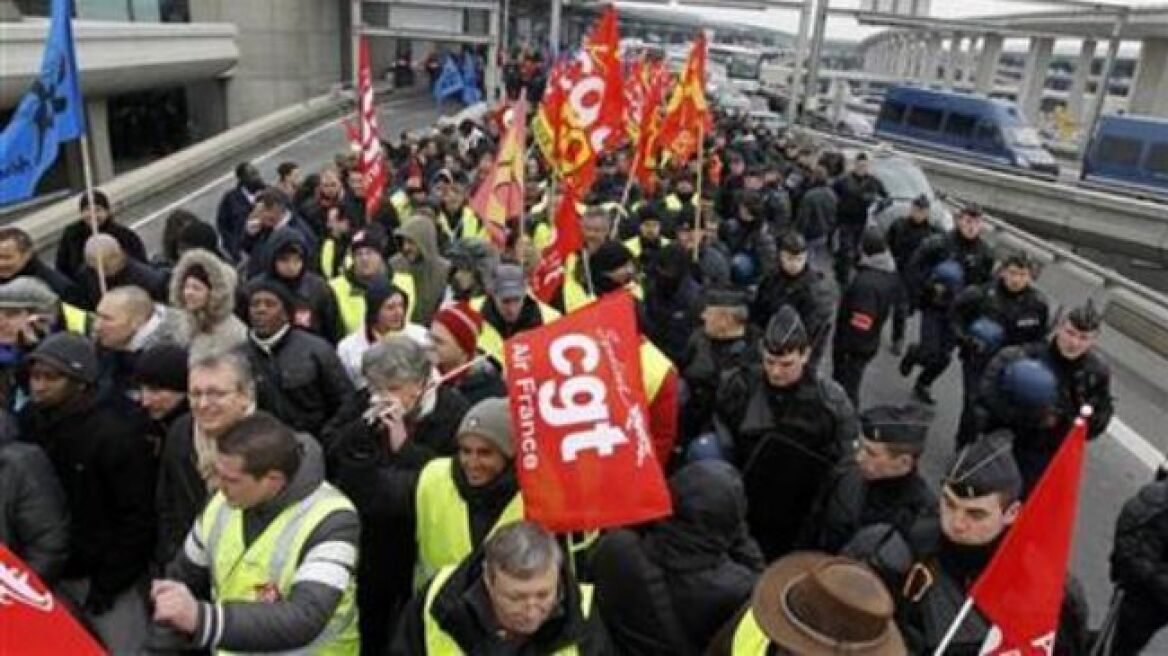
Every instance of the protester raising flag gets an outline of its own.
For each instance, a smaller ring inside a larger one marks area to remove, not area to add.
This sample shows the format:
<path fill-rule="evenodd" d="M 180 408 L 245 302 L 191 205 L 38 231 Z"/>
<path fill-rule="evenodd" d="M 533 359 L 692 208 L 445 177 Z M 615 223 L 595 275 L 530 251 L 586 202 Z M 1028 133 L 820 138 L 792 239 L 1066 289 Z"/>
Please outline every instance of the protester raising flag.
<path fill-rule="evenodd" d="M 619 35 L 616 8 L 609 4 L 581 49 L 573 58 L 557 62 L 551 72 L 542 104 L 532 126 L 535 142 L 559 179 L 575 188 L 583 196 L 591 186 L 596 177 L 596 160 L 600 152 L 612 151 L 624 138 L 625 128 L 623 79 L 619 50 Z"/>
<path fill-rule="evenodd" d="M 712 120 L 705 94 L 706 42 L 704 34 L 699 33 L 693 45 L 685 67 L 679 78 L 667 105 L 659 137 L 663 148 L 677 164 L 684 164 L 699 151 L 703 136 L 712 131 Z"/>
<path fill-rule="evenodd" d="M 358 145 L 360 154 L 359 163 L 360 170 L 364 177 L 366 186 L 365 205 L 366 216 L 372 217 L 380 205 L 387 182 L 387 174 L 385 166 L 385 155 L 381 145 L 376 103 L 372 83 L 372 75 L 367 40 L 361 37 L 359 48 L 359 79 L 358 83 L 359 105 Z"/>
<path fill-rule="evenodd" d="M 543 250 L 538 264 L 532 273 L 531 284 L 533 294 L 544 303 L 551 303 L 557 292 L 563 284 L 566 273 L 566 263 L 570 255 L 579 251 L 583 246 L 583 238 L 578 207 L 578 199 L 574 189 L 567 185 L 561 195 L 556 209 L 553 235 L 551 241 Z"/>
<path fill-rule="evenodd" d="M 970 596 L 934 655 L 943 654 L 951 638 L 974 605 L 994 625 L 981 649 L 982 656 L 1045 656 L 1053 653 L 1065 591 L 1071 542 L 1077 510 L 1088 421 L 1081 415 L 1076 419 L 1072 428 L 989 565 L 972 587 Z"/>
<path fill-rule="evenodd" d="M 556 532 L 582 531 L 640 523 L 671 514 L 672 502 L 648 432 L 648 412 L 642 383 L 638 335 L 633 297 L 624 292 L 617 292 L 545 326 L 516 335 L 505 343 L 506 371 L 515 436 L 516 467 L 527 517 Z"/>
<path fill-rule="evenodd" d="M 433 91 L 434 96 L 437 101 L 441 102 L 452 96 L 461 93 L 464 87 L 464 80 L 463 75 L 453 57 L 448 55 L 445 59 L 441 73 L 435 83 Z"/>
<path fill-rule="evenodd" d="M 86 131 L 71 24 L 71 0 L 52 0 L 50 23 L 39 75 L 21 100 L 8 124 L 0 135 L 0 206 L 31 198 L 43 173 L 56 161 L 60 144 L 81 137 Z"/>
<path fill-rule="evenodd" d="M 494 244 L 501 250 L 505 245 L 507 234 L 507 220 L 521 218 L 524 211 L 525 189 L 526 125 L 524 118 L 527 114 L 527 100 L 522 94 L 514 109 L 514 119 L 502 142 L 491 169 L 478 188 L 469 206 L 483 222 Z"/>

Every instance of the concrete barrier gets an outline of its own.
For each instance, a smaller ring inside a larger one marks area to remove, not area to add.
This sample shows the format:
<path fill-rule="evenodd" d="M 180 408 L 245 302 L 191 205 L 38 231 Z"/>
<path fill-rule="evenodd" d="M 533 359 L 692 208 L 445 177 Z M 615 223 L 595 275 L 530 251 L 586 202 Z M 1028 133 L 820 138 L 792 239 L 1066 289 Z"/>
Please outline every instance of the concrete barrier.
<path fill-rule="evenodd" d="M 117 177 L 101 186 L 109 196 L 115 213 L 125 212 L 187 182 L 205 172 L 234 166 L 238 159 L 260 144 L 279 139 L 332 116 L 339 116 L 352 102 L 352 93 L 334 92 L 280 110 L 235 127 L 152 163 Z M 19 219 L 11 224 L 23 229 L 31 236 L 38 251 L 50 248 L 58 242 L 64 228 L 78 218 L 77 195 L 73 194 L 65 200 L 54 203 Z"/>

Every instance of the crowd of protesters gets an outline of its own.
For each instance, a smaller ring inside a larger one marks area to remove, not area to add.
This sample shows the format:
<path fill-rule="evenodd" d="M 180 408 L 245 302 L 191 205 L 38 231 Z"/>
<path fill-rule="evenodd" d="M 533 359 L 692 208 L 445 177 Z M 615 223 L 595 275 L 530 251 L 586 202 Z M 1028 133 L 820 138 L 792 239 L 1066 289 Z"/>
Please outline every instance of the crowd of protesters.
<path fill-rule="evenodd" d="M 348 154 L 316 172 L 285 162 L 272 181 L 244 162 L 213 218 L 175 211 L 153 258 L 100 191 L 63 235 L 53 267 L 39 260 L 28 233 L 0 227 L 0 538 L 52 587 L 111 653 L 282 652 L 337 654 L 926 654 L 935 649 L 1084 404 L 1091 407 L 1090 437 L 1103 435 L 1113 412 L 1108 367 L 1095 346 L 1103 316 L 1090 302 L 1055 315 L 1034 284 L 1039 265 L 1024 252 L 995 253 L 983 237 L 980 208 L 962 207 L 951 230 L 932 224 L 925 196 L 886 230 L 872 224 L 868 211 L 885 193 L 862 153 L 853 160 L 739 119 L 721 119 L 705 145 L 705 163 L 720 163 L 717 181 L 689 166 L 659 170 L 660 188 L 626 193 L 628 153 L 606 153 L 581 218 L 585 244 L 552 303 L 536 300 L 527 281 L 553 222 L 546 168 L 534 153 L 527 165 L 527 212 L 498 249 L 467 200 L 488 171 L 500 137 L 497 126 L 472 122 L 385 144 L 392 181 L 374 214 L 366 214 L 366 183 Z M 624 290 L 636 296 L 653 445 L 669 482 L 674 514 L 663 520 L 568 540 L 525 520 L 501 358 L 504 339 L 552 322 L 602 295 Z M 1168 618 L 1168 483 L 1150 483 L 1126 506 L 1116 529 L 1111 573 L 1124 592 L 1112 653 L 1136 654 Z M 923 452 L 950 448 L 934 427 L 932 387 L 956 350 L 962 363 L 963 401 L 957 447 L 938 486 L 918 472 Z M 883 346 L 902 356 L 900 373 L 913 378 L 900 405 L 865 404 L 864 370 Z M 1086 654 L 1090 640 L 1084 596 L 1070 577 L 1054 654 Z M 990 627 L 976 611 L 960 626 L 948 654 L 977 654 Z M 907 321 L 919 315 L 919 340 L 906 346 Z"/>

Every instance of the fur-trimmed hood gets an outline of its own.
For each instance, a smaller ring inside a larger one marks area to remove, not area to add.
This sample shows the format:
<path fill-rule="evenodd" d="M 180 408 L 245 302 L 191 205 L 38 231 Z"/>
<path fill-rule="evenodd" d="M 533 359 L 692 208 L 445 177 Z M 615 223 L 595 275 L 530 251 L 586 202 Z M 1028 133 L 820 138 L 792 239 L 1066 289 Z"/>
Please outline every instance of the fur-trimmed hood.
<path fill-rule="evenodd" d="M 210 252 L 202 249 L 195 249 L 185 253 L 175 266 L 170 281 L 169 297 L 171 306 L 180 310 L 187 314 L 182 302 L 182 286 L 192 268 L 199 266 L 206 272 L 211 288 L 210 298 L 204 316 L 196 317 L 198 323 L 212 326 L 219 323 L 233 314 L 235 306 L 235 291 L 237 283 L 237 276 L 235 271 L 218 257 Z"/>

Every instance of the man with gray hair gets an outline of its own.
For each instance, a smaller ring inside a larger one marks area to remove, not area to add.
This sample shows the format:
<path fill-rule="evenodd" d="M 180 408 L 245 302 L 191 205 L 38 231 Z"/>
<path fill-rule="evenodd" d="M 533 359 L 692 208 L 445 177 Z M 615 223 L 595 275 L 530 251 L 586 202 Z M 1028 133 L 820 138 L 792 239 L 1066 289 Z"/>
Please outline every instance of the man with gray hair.
<path fill-rule="evenodd" d="M 86 309 L 94 309 L 101 299 L 105 291 L 124 286 L 136 286 L 146 291 L 154 301 L 161 303 L 166 303 L 166 276 L 145 263 L 128 257 L 120 244 L 114 237 L 107 234 L 99 234 L 91 237 L 85 242 L 84 253 L 85 267 L 81 273 L 79 283 L 82 289 Z M 101 284 L 101 277 L 98 272 L 99 264 L 105 280 L 105 288 Z"/>
<path fill-rule="evenodd" d="M 450 385 L 441 384 L 423 348 L 408 336 L 394 335 L 373 346 L 363 357 L 362 372 L 369 386 L 359 391 L 344 423 L 334 431 L 324 433 L 333 479 L 355 504 L 362 518 L 361 551 L 363 555 L 358 568 L 358 600 L 363 645 L 385 645 L 402 607 L 413 592 L 414 551 L 414 488 L 421 469 L 433 458 L 455 455 L 457 428 L 470 406 Z"/>
<path fill-rule="evenodd" d="M 554 535 L 531 521 L 518 521 L 501 527 L 485 542 L 481 551 L 468 557 L 461 564 L 440 569 L 426 589 L 410 601 L 389 652 L 394 655 L 473 653 L 496 653 L 500 650 L 518 654 L 575 653 L 585 655 L 613 652 L 599 613 L 592 609 L 592 586 L 578 583 L 564 563 L 564 555 Z"/>

